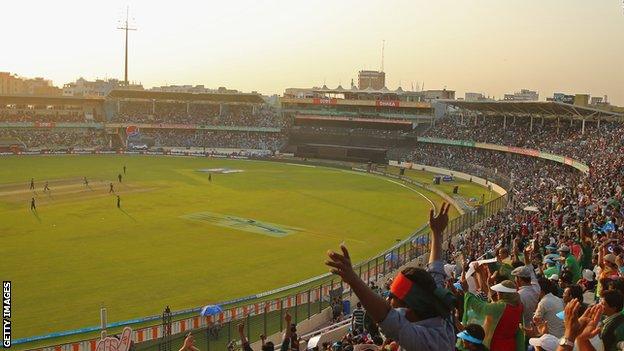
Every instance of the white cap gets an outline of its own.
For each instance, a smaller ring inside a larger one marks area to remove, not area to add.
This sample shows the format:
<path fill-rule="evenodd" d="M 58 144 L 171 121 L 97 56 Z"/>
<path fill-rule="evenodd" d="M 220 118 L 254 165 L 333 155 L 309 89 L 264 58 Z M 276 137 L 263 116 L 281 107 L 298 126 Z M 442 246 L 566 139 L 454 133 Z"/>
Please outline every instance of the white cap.
<path fill-rule="evenodd" d="M 594 281 L 594 272 L 588 269 L 584 269 L 582 273 L 583 278 L 588 281 Z"/>
<path fill-rule="evenodd" d="M 505 286 L 501 283 L 500 283 L 491 287 L 490 289 L 497 292 L 510 293 L 516 293 L 517 291 L 518 290 L 514 288 L 510 288 Z"/>
<path fill-rule="evenodd" d="M 536 347 L 540 347 L 546 351 L 556 351 L 558 347 L 559 343 L 559 339 L 552 335 L 548 334 L 545 334 L 538 338 L 529 338 L 529 344 Z"/>
<path fill-rule="evenodd" d="M 557 274 L 553 274 L 549 277 L 548 278 L 549 280 L 553 280 L 558 281 L 559 279 L 559 275 Z"/>

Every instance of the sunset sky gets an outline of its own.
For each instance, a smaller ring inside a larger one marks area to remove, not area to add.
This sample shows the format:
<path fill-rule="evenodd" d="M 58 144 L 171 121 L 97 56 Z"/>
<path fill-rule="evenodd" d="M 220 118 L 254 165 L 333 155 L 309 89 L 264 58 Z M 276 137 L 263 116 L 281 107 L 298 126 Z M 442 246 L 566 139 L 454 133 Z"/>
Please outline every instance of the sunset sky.
<path fill-rule="evenodd" d="M 461 98 L 467 90 L 497 97 L 524 88 L 539 90 L 541 101 L 554 92 L 589 93 L 595 96 L 608 95 L 611 103 L 624 105 L 624 11 L 621 0 L 522 0 L 290 1 L 116 1 L 22 1 L 3 1 L 0 5 L 0 71 L 8 71 L 26 77 L 44 76 L 59 85 L 79 78 L 123 78 L 123 31 L 116 30 L 128 4 L 137 30 L 130 35 L 130 80 L 140 82 L 146 87 L 173 84 L 202 84 L 214 88 L 221 86 L 246 91 L 281 94 L 285 88 L 319 86 L 325 82 L 329 87 L 348 86 L 359 69 L 380 69 L 382 40 L 386 40 L 385 67 L 388 88 L 394 89 L 400 84 L 405 89 L 424 81 L 425 89 L 452 89 Z"/>

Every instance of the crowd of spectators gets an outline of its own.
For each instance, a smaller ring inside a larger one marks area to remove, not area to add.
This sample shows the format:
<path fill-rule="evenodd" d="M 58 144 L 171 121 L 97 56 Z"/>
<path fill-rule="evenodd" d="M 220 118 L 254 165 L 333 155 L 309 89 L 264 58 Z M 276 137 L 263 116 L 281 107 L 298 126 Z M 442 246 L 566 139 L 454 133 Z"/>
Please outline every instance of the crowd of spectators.
<path fill-rule="evenodd" d="M 120 110 L 113 122 L 163 124 L 186 124 L 224 126 L 267 127 L 280 127 L 281 123 L 276 112 L 272 107 L 263 105 L 255 106 L 244 104 L 222 104 L 196 103 L 170 102 L 152 102 L 133 101 L 133 102 L 120 102 Z"/>
<path fill-rule="evenodd" d="M 469 118 L 446 118 L 436 122 L 435 126 L 424 132 L 421 136 L 473 141 L 535 149 L 565 156 L 581 160 L 586 160 L 587 152 L 593 145 L 598 147 L 604 146 L 604 142 L 596 145 L 596 141 L 603 140 L 622 127 L 620 122 L 607 122 L 587 121 L 583 132 L 581 121 L 565 119 L 548 119 L 534 118 L 532 131 L 530 118 L 508 118 L 505 126 L 502 117 L 478 117 L 475 125 L 475 117 Z"/>
<path fill-rule="evenodd" d="M 65 129 L 61 130 L 57 129 L 0 129 L 0 138 L 7 139 L 13 139 L 22 143 L 28 148 L 57 149 L 82 148 L 93 148 L 104 149 L 107 145 L 105 135 L 100 131 L 81 129 Z"/>
<path fill-rule="evenodd" d="M 83 111 L 66 110 L 58 111 L 47 111 L 43 113 L 31 110 L 16 110 L 14 111 L 0 111 L 0 122 L 39 122 L 46 123 L 52 122 L 56 123 L 61 122 L 72 122 L 76 123 L 83 122 L 87 122 Z"/>
<path fill-rule="evenodd" d="M 485 170 L 503 175 L 511 180 L 512 200 L 506 209 L 490 217 L 482 224 L 462 233 L 454 246 L 458 252 L 447 264 L 458 265 L 449 278 L 447 274 L 447 286 L 462 301 L 454 313 L 455 329 L 467 331 L 469 321 L 480 322 L 485 330 L 468 334 L 492 350 L 525 350 L 529 347 L 542 350 L 571 350 L 575 342 L 578 350 L 617 350 L 622 348 L 624 324 L 621 316 L 624 300 L 624 242 L 622 196 L 624 181 L 624 127 L 610 123 L 591 126 L 582 134 L 580 129 L 556 127 L 552 124 L 533 135 L 526 126 L 509 130 L 488 126 L 461 125 L 455 121 L 446 121 L 429 130 L 426 135 L 454 139 L 472 140 L 513 146 L 534 148 L 576 158 L 590 165 L 589 175 L 585 175 L 568 166 L 531 157 L 477 149 L 421 143 L 403 156 L 406 160 L 475 174 Z M 493 257 L 493 261 L 478 261 L 486 257 Z M 408 347 L 404 349 L 429 349 Z"/>
<path fill-rule="evenodd" d="M 397 138 L 405 134 L 405 131 L 395 130 L 385 130 L 361 128 L 347 128 L 320 126 L 295 126 L 291 128 L 291 133 L 312 134 L 328 134 L 344 136 L 365 136 L 381 138 Z"/>
<path fill-rule="evenodd" d="M 535 148 L 577 158 L 591 166 L 587 175 L 566 165 L 521 155 L 460 147 L 421 143 L 402 154 L 405 160 L 467 172 L 486 171 L 509 179 L 511 195 L 507 208 L 461 234 L 443 246 L 442 234 L 448 222 L 445 206 L 429 219 L 431 228 L 429 265 L 426 270 L 413 267 L 403 269 L 392 281 L 385 299 L 367 285 L 353 269 L 347 248 L 343 246 L 341 252 L 330 252 L 326 262 L 333 273 L 338 274 L 359 299 L 368 317 L 375 323 L 368 327 L 352 326 L 350 333 L 340 340 L 319 346 L 314 350 L 518 350 L 624 350 L 624 210 L 622 206 L 624 179 L 624 126 L 604 123 L 600 128 L 586 130 L 586 135 L 570 128 L 563 137 L 550 127 L 543 130 L 540 138 L 524 138 L 524 131 L 516 141 L 514 133 L 497 128 L 489 128 L 471 136 L 461 131 L 456 135 L 446 129 L 439 134 L 433 129 L 428 132 L 430 136 L 472 140 Z M 374 339 L 379 329 L 383 338 Z"/>
<path fill-rule="evenodd" d="M 233 148 L 256 149 L 269 150 L 276 151 L 280 149 L 283 143 L 282 133 L 258 132 L 254 132 L 201 130 L 160 129 L 145 129 L 141 131 L 142 135 L 154 139 L 156 147 L 193 147 L 216 148 Z"/>

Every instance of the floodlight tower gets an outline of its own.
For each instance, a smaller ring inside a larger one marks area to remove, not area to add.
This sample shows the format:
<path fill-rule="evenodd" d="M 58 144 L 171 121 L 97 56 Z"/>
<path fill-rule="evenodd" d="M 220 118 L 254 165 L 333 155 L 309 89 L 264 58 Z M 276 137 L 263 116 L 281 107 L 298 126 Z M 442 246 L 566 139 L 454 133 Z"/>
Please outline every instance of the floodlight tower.
<path fill-rule="evenodd" d="M 126 18 L 123 26 L 121 27 L 116 28 L 125 31 L 125 68 L 124 81 L 124 85 L 127 86 L 129 85 L 128 76 L 128 31 L 135 31 L 138 29 L 134 28 L 130 28 L 129 25 L 129 7 L 127 7 L 126 16 Z"/>
<path fill-rule="evenodd" d="M 384 58 L 385 44 L 385 40 L 382 40 L 381 60 L 381 72 L 384 72 Z"/>

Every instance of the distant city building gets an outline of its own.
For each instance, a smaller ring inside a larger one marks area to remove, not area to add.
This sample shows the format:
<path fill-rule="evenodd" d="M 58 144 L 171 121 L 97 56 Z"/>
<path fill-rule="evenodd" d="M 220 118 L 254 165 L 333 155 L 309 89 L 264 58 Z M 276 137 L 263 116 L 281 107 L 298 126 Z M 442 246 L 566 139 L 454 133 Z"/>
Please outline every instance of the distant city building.
<path fill-rule="evenodd" d="M 537 101 L 539 100 L 539 96 L 538 92 L 529 90 L 527 89 L 522 89 L 518 92 L 516 92 L 512 94 L 504 94 L 504 96 L 503 100 L 508 101 Z"/>
<path fill-rule="evenodd" d="M 574 105 L 583 106 L 587 106 L 589 105 L 589 101 L 590 95 L 588 94 L 576 94 L 574 100 Z"/>
<path fill-rule="evenodd" d="M 81 77 L 74 82 L 64 84 L 62 92 L 63 96 L 92 97 L 104 97 L 112 90 L 117 89 L 144 90 L 141 84 L 133 84 L 125 85 L 123 81 L 115 79 L 104 80 L 98 79 L 94 81 L 89 81 Z"/>
<path fill-rule="evenodd" d="M 607 100 L 607 96 L 602 97 L 594 96 L 590 96 L 590 94 L 576 94 L 554 93 L 553 97 L 545 99 L 548 101 L 560 102 L 563 103 L 581 106 L 590 106 L 598 108 L 603 109 L 611 110 L 611 105 Z"/>
<path fill-rule="evenodd" d="M 464 100 L 467 101 L 480 101 L 484 99 L 484 97 L 482 93 L 478 93 L 466 92 L 465 95 Z"/>
<path fill-rule="evenodd" d="M 385 87 L 385 73 L 380 71 L 363 70 L 358 72 L 358 86 L 361 91 L 365 89 L 370 88 L 374 90 L 379 90 Z"/>
<path fill-rule="evenodd" d="M 167 86 L 154 87 L 149 90 L 151 91 L 164 92 L 187 93 L 240 93 L 238 90 L 228 89 L 224 87 L 220 87 L 216 89 L 207 88 L 203 85 L 169 85 Z"/>
<path fill-rule="evenodd" d="M 488 97 L 485 96 L 481 93 L 466 92 L 465 95 L 464 100 L 467 101 L 494 101 L 493 99 L 488 96 Z"/>
<path fill-rule="evenodd" d="M 40 77 L 30 79 L 17 76 L 8 72 L 0 72 L 0 94 L 7 95 L 51 95 L 49 96 L 61 95 L 61 89 L 53 85 L 51 81 Z"/>
<path fill-rule="evenodd" d="M 575 95 L 560 93 L 554 93 L 552 98 L 546 98 L 546 101 L 551 101 L 564 103 L 569 104 L 574 104 Z"/>
<path fill-rule="evenodd" d="M 422 96 L 422 101 L 429 102 L 442 99 L 453 100 L 455 99 L 455 91 L 451 90 L 443 89 L 441 90 L 425 90 L 420 92 Z"/>
<path fill-rule="evenodd" d="M 593 105 L 599 105 L 603 104 L 603 97 L 592 96 L 590 100 L 590 104 Z M 604 103 L 608 104 L 608 102 L 606 102 L 606 98 L 604 102 Z"/>

